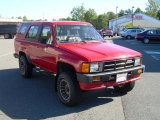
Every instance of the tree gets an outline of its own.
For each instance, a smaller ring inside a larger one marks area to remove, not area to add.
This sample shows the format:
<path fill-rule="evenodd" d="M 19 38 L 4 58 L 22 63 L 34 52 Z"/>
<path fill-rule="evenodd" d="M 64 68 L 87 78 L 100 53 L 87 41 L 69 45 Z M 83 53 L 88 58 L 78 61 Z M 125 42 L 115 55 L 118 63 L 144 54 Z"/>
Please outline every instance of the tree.
<path fill-rule="evenodd" d="M 84 16 L 84 20 L 93 24 L 94 25 L 95 25 L 95 21 L 97 18 L 97 14 L 94 9 L 90 9 L 86 11 Z"/>
<path fill-rule="evenodd" d="M 73 19 L 69 17 L 65 18 L 61 18 L 58 20 L 65 21 L 71 21 Z"/>
<path fill-rule="evenodd" d="M 143 11 L 139 8 L 137 8 L 134 13 L 143 13 Z"/>
<path fill-rule="evenodd" d="M 107 12 L 108 20 L 115 19 L 116 18 L 116 14 L 115 13 L 110 11 L 111 12 Z"/>
<path fill-rule="evenodd" d="M 101 14 L 101 16 L 100 14 L 95 22 L 96 22 L 95 28 L 96 27 L 98 29 L 100 29 L 104 28 L 108 26 L 108 20 L 109 22 L 108 17 L 108 15 L 106 14 Z"/>
<path fill-rule="evenodd" d="M 82 6 L 74 7 L 71 12 L 71 17 L 72 15 L 73 20 L 80 21 L 84 21 L 85 9 L 83 5 L 84 4 L 80 5 Z"/>
<path fill-rule="evenodd" d="M 155 12 L 159 10 L 160 8 L 160 4 L 159 4 L 154 0 L 148 0 L 148 5 L 147 3 L 146 11 L 155 11 Z"/>
<path fill-rule="evenodd" d="M 146 9 L 146 14 L 147 14 L 153 17 L 158 18 L 158 17 L 157 14 L 158 16 L 158 12 L 160 9 L 160 4 L 157 4 L 159 3 L 154 0 L 148 0 L 148 3 Z"/>
<path fill-rule="evenodd" d="M 160 9 L 157 13 L 157 17 L 160 21 Z"/>
<path fill-rule="evenodd" d="M 125 15 L 125 11 L 124 10 L 120 10 L 119 14 L 118 12 L 118 17 L 121 17 Z"/>
<path fill-rule="evenodd" d="M 18 19 L 22 19 L 21 15 L 20 17 L 19 15 Z"/>
<path fill-rule="evenodd" d="M 23 21 L 28 21 L 28 20 L 26 16 L 23 16 Z"/>
<path fill-rule="evenodd" d="M 128 15 L 132 14 L 132 10 L 130 9 L 126 10 L 125 9 L 125 14 Z"/>

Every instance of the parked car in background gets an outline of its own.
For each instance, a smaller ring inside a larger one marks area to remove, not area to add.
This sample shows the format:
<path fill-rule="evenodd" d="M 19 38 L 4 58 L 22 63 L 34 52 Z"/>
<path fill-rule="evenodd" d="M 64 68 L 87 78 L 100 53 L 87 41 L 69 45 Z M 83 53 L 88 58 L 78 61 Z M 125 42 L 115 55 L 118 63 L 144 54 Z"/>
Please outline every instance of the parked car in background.
<path fill-rule="evenodd" d="M 120 32 L 120 36 L 128 39 L 135 38 L 137 34 L 144 31 L 144 29 L 140 28 L 127 28 L 125 29 L 123 30 L 125 31 Z"/>
<path fill-rule="evenodd" d="M 105 28 L 101 30 L 101 34 L 104 38 L 106 36 L 113 37 L 113 33 L 112 29 L 106 28 Z"/>
<path fill-rule="evenodd" d="M 151 42 L 160 42 L 160 29 L 149 29 L 151 30 L 147 30 L 136 35 L 136 39 L 141 41 L 146 44 L 150 43 Z"/>
<path fill-rule="evenodd" d="M 12 39 L 16 33 L 18 29 L 18 25 L 16 24 L 7 24 L 3 25 L 0 25 L 0 35 L 4 36 L 5 39 L 10 39 L 11 38 Z"/>

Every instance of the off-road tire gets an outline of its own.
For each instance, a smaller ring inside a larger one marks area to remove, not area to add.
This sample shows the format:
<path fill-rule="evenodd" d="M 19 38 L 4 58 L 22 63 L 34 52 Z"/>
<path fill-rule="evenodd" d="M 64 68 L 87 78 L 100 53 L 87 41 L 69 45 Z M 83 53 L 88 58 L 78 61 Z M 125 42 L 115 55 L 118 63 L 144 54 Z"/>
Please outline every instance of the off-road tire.
<path fill-rule="evenodd" d="M 71 72 L 63 72 L 58 76 L 57 85 L 57 93 L 59 98 L 62 103 L 68 106 L 73 106 L 79 103 L 82 93 L 80 89 L 78 81 L 76 80 L 76 76 Z"/>

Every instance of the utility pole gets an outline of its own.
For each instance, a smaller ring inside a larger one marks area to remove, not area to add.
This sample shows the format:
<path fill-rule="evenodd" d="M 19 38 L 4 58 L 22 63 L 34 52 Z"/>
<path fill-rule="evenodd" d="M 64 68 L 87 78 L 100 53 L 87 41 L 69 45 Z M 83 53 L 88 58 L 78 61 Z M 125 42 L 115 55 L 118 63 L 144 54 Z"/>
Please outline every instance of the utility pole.
<path fill-rule="evenodd" d="M 132 28 L 133 26 L 134 14 L 133 12 L 134 6 L 132 6 Z"/>
<path fill-rule="evenodd" d="M 116 30 L 116 35 L 118 31 L 117 28 L 117 23 L 118 15 L 117 11 L 118 9 L 118 5 L 116 8 L 116 26 L 115 24 Z"/>

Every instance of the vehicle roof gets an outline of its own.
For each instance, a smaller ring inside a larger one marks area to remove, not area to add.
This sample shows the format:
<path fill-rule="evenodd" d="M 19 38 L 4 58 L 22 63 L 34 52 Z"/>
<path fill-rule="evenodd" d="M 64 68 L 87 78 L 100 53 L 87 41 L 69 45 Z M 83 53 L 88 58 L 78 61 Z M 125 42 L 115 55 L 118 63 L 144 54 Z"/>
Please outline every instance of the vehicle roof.
<path fill-rule="evenodd" d="M 82 24 L 82 25 L 91 24 L 87 22 L 77 21 L 35 21 L 33 22 L 25 22 L 23 23 L 35 24 L 36 23 L 41 24 L 46 23 L 50 23 L 54 25 L 58 25 L 69 24 L 77 24 L 75 25 Z"/>

